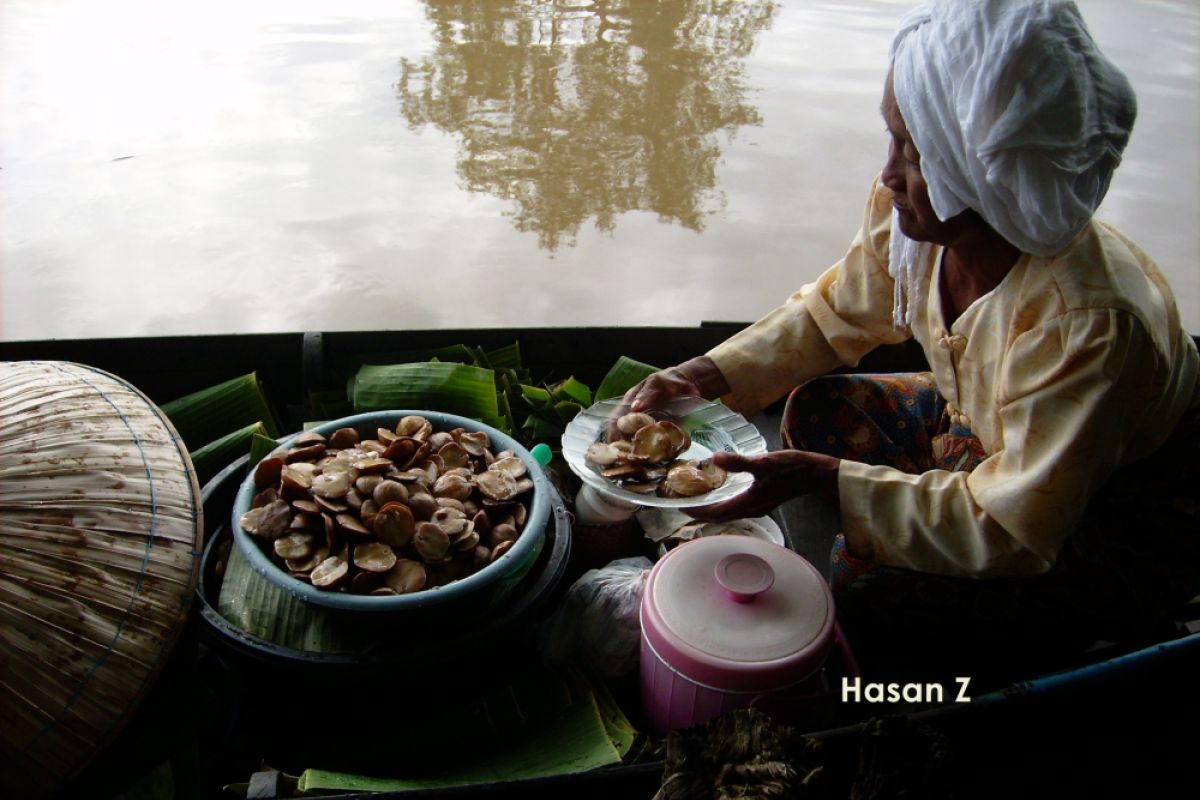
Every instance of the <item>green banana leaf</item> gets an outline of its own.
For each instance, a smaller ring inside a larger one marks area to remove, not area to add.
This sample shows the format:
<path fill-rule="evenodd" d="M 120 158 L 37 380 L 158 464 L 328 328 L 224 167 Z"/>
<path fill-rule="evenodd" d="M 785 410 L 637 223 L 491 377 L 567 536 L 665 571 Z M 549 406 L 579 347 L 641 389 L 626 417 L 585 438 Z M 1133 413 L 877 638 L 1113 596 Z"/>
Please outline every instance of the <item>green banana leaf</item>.
<path fill-rule="evenodd" d="M 595 400 L 599 401 L 621 396 L 629 389 L 659 369 L 629 358 L 622 355 L 605 376 L 595 394 Z"/>
<path fill-rule="evenodd" d="M 224 467 L 252 450 L 252 443 L 255 438 L 266 438 L 267 430 L 264 424 L 257 421 L 190 452 L 190 456 L 199 482 L 202 486 Z"/>
<path fill-rule="evenodd" d="M 430 410 L 456 414 L 476 419 L 497 427 L 506 427 L 500 415 L 495 378 L 493 371 L 469 365 L 441 362 L 422 362 L 377 366 L 362 366 L 353 380 L 349 393 L 356 413 L 379 410 L 397 409 Z"/>
<path fill-rule="evenodd" d="M 251 373 L 170 401 L 160 406 L 190 450 L 195 449 L 237 430 L 260 421 L 270 436 L 279 436 L 278 426 L 257 374 Z"/>
<path fill-rule="evenodd" d="M 514 688 L 525 722 L 492 739 L 491 747 L 473 751 L 471 760 L 456 759 L 449 765 L 424 764 L 407 775 L 378 776 L 349 774 L 312 768 L 301 773 L 298 788 L 305 793 L 395 791 L 487 784 L 494 784 L 580 772 L 621 763 L 622 753 L 617 742 L 627 750 L 636 733 L 606 691 L 603 701 L 594 683 L 543 677 Z"/>

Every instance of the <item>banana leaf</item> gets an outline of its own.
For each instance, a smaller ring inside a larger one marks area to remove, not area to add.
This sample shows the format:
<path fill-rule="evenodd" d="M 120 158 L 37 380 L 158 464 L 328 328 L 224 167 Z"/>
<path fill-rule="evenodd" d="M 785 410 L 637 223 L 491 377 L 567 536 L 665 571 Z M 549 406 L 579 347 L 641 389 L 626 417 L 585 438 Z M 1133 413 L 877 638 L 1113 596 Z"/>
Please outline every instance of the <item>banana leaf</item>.
<path fill-rule="evenodd" d="M 378 410 L 397 409 L 430 410 L 457 414 L 476 419 L 497 427 L 507 427 L 500 415 L 494 373 L 489 370 L 462 364 L 439 362 L 423 362 L 377 366 L 363 366 L 353 379 L 350 394 L 356 413 Z"/>
<path fill-rule="evenodd" d="M 255 435 L 252 440 L 250 448 L 250 456 L 248 462 L 248 469 L 252 469 L 257 464 L 278 446 L 278 440 L 265 436 Z"/>
<path fill-rule="evenodd" d="M 490 747 L 474 750 L 470 759 L 457 759 L 443 767 L 427 764 L 409 775 L 373 776 L 309 769 L 301 774 L 298 787 L 302 792 L 393 791 L 499 783 L 581 772 L 621 762 L 621 753 L 609 731 L 616 731 L 616 742 L 633 741 L 627 732 L 633 730 L 619 708 L 605 700 L 603 713 L 594 686 L 569 687 L 561 680 L 543 678 L 517 688 L 516 696 L 527 719 L 526 723 L 494 738 Z"/>
<path fill-rule="evenodd" d="M 251 373 L 185 396 L 161 405 L 161 410 L 166 414 L 189 449 L 199 448 L 224 436 L 230 432 L 258 422 L 262 423 L 270 436 L 279 436 L 277 423 L 256 373 Z"/>
<path fill-rule="evenodd" d="M 524 437 L 528 442 L 545 442 L 556 448 L 563 433 L 563 426 L 530 414 L 526 419 L 522 429 Z"/>
<path fill-rule="evenodd" d="M 310 392 L 307 397 L 307 403 L 304 414 L 306 419 L 336 419 L 348 416 L 353 413 L 353 406 L 345 391 L 318 391 Z"/>
<path fill-rule="evenodd" d="M 251 451 L 254 438 L 266 438 L 267 429 L 262 422 L 255 422 L 190 452 L 199 483 L 203 485 L 227 465 Z"/>
<path fill-rule="evenodd" d="M 571 376 L 554 387 L 551 393 L 556 400 L 563 401 L 572 401 L 578 404 L 583 408 L 589 407 L 592 403 L 592 392 L 587 386 Z"/>
<path fill-rule="evenodd" d="M 525 385 L 520 386 L 523 398 L 534 410 L 553 403 L 553 398 L 550 391 L 541 387 Z"/>
<path fill-rule="evenodd" d="M 515 342 L 487 352 L 487 357 L 494 369 L 502 369 L 507 368 L 517 370 L 521 370 L 523 366 L 519 342 Z"/>
<path fill-rule="evenodd" d="M 629 389 L 659 369 L 629 358 L 622 355 L 605 376 L 595 394 L 595 400 L 599 401 L 621 396 Z"/>
<path fill-rule="evenodd" d="M 253 569 L 237 546 L 231 549 L 217 603 L 217 612 L 234 626 L 258 638 L 291 649 L 330 653 L 351 651 L 363 644 L 348 637 L 332 615 L 317 610 L 266 580 Z"/>

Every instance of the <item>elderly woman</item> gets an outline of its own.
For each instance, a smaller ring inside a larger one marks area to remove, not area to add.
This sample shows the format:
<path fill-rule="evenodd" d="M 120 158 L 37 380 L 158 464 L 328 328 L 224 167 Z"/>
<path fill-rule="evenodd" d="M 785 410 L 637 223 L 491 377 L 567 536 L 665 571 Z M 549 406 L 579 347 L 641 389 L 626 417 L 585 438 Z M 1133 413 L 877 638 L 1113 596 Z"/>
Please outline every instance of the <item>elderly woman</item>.
<path fill-rule="evenodd" d="M 718 464 L 755 475 L 753 487 L 740 497 L 695 513 L 708 520 L 760 515 L 795 495 L 817 492 L 839 508 L 843 533 L 832 557 L 839 612 L 866 669 L 891 667 L 916 679 L 932 679 L 929 669 L 982 671 L 1029 653 L 1048 655 L 1107 636 L 1125 635 L 1189 600 L 1200 588 L 1200 539 L 1195 504 L 1200 406 L 1197 348 L 1181 326 L 1171 291 L 1151 259 L 1118 231 L 1093 218 L 1132 129 L 1136 101 L 1126 78 L 1099 52 L 1073 3 L 1048 0 L 936 0 L 906 15 L 895 38 L 881 107 L 891 143 L 883 171 L 871 190 L 861 230 L 843 259 L 761 320 L 705 355 L 651 376 L 626 396 L 635 411 L 678 393 L 720 398 L 735 409 L 752 414 L 793 389 L 783 415 L 786 449 L 751 458 L 719 454 Z M 911 338 L 920 343 L 932 371 L 918 374 L 816 376 L 856 363 L 873 348 Z"/>

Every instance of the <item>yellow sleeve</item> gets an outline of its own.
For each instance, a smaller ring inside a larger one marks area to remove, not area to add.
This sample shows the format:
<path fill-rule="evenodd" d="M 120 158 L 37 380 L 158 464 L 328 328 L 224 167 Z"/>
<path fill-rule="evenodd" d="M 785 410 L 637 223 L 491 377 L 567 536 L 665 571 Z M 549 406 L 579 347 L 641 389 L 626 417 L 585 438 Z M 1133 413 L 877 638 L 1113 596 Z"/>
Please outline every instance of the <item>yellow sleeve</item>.
<path fill-rule="evenodd" d="M 887 270 L 892 204 L 892 195 L 875 179 L 862 224 L 846 256 L 817 279 L 791 296 L 782 306 L 707 353 L 721 371 L 732 389 L 723 402 L 746 415 L 754 414 L 806 380 L 841 366 L 852 366 L 878 345 L 904 341 L 911 336 L 908 329 L 894 329 L 892 319 L 894 283 Z"/>
<path fill-rule="evenodd" d="M 969 473 L 936 470 L 913 476 L 891 468 L 843 461 L 838 473 L 843 525 L 850 541 L 870 540 L 880 563 L 939 573 L 982 577 L 1045 572 L 1052 566 L 1061 547 L 1081 517 L 1090 498 L 1122 461 L 1124 443 L 1150 405 L 1156 377 L 1163 368 L 1144 328 L 1128 313 L 1102 307 L 1066 312 L 1017 337 L 1006 355 L 997 390 L 998 413 L 1003 426 L 1003 446 Z"/>

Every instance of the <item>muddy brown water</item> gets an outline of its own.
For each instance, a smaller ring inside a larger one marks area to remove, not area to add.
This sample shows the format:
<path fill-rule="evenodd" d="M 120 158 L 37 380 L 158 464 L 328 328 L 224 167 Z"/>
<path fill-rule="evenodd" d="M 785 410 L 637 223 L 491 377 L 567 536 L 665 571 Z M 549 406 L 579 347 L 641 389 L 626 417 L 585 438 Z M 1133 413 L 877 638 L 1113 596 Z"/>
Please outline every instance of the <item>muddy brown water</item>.
<path fill-rule="evenodd" d="M 0 340 L 246 332 L 581 325 L 678 325 L 757 318 L 839 257 L 855 231 L 870 180 L 882 165 L 886 144 L 878 107 L 891 31 L 911 2 L 530 2 L 208 2 L 4 0 L 0 19 Z M 1194 2 L 1081 1 L 1079 5 L 1102 47 L 1130 76 L 1140 99 L 1139 125 L 1100 214 L 1129 233 L 1158 260 L 1174 286 L 1187 328 L 1200 333 L 1200 9 Z"/>

